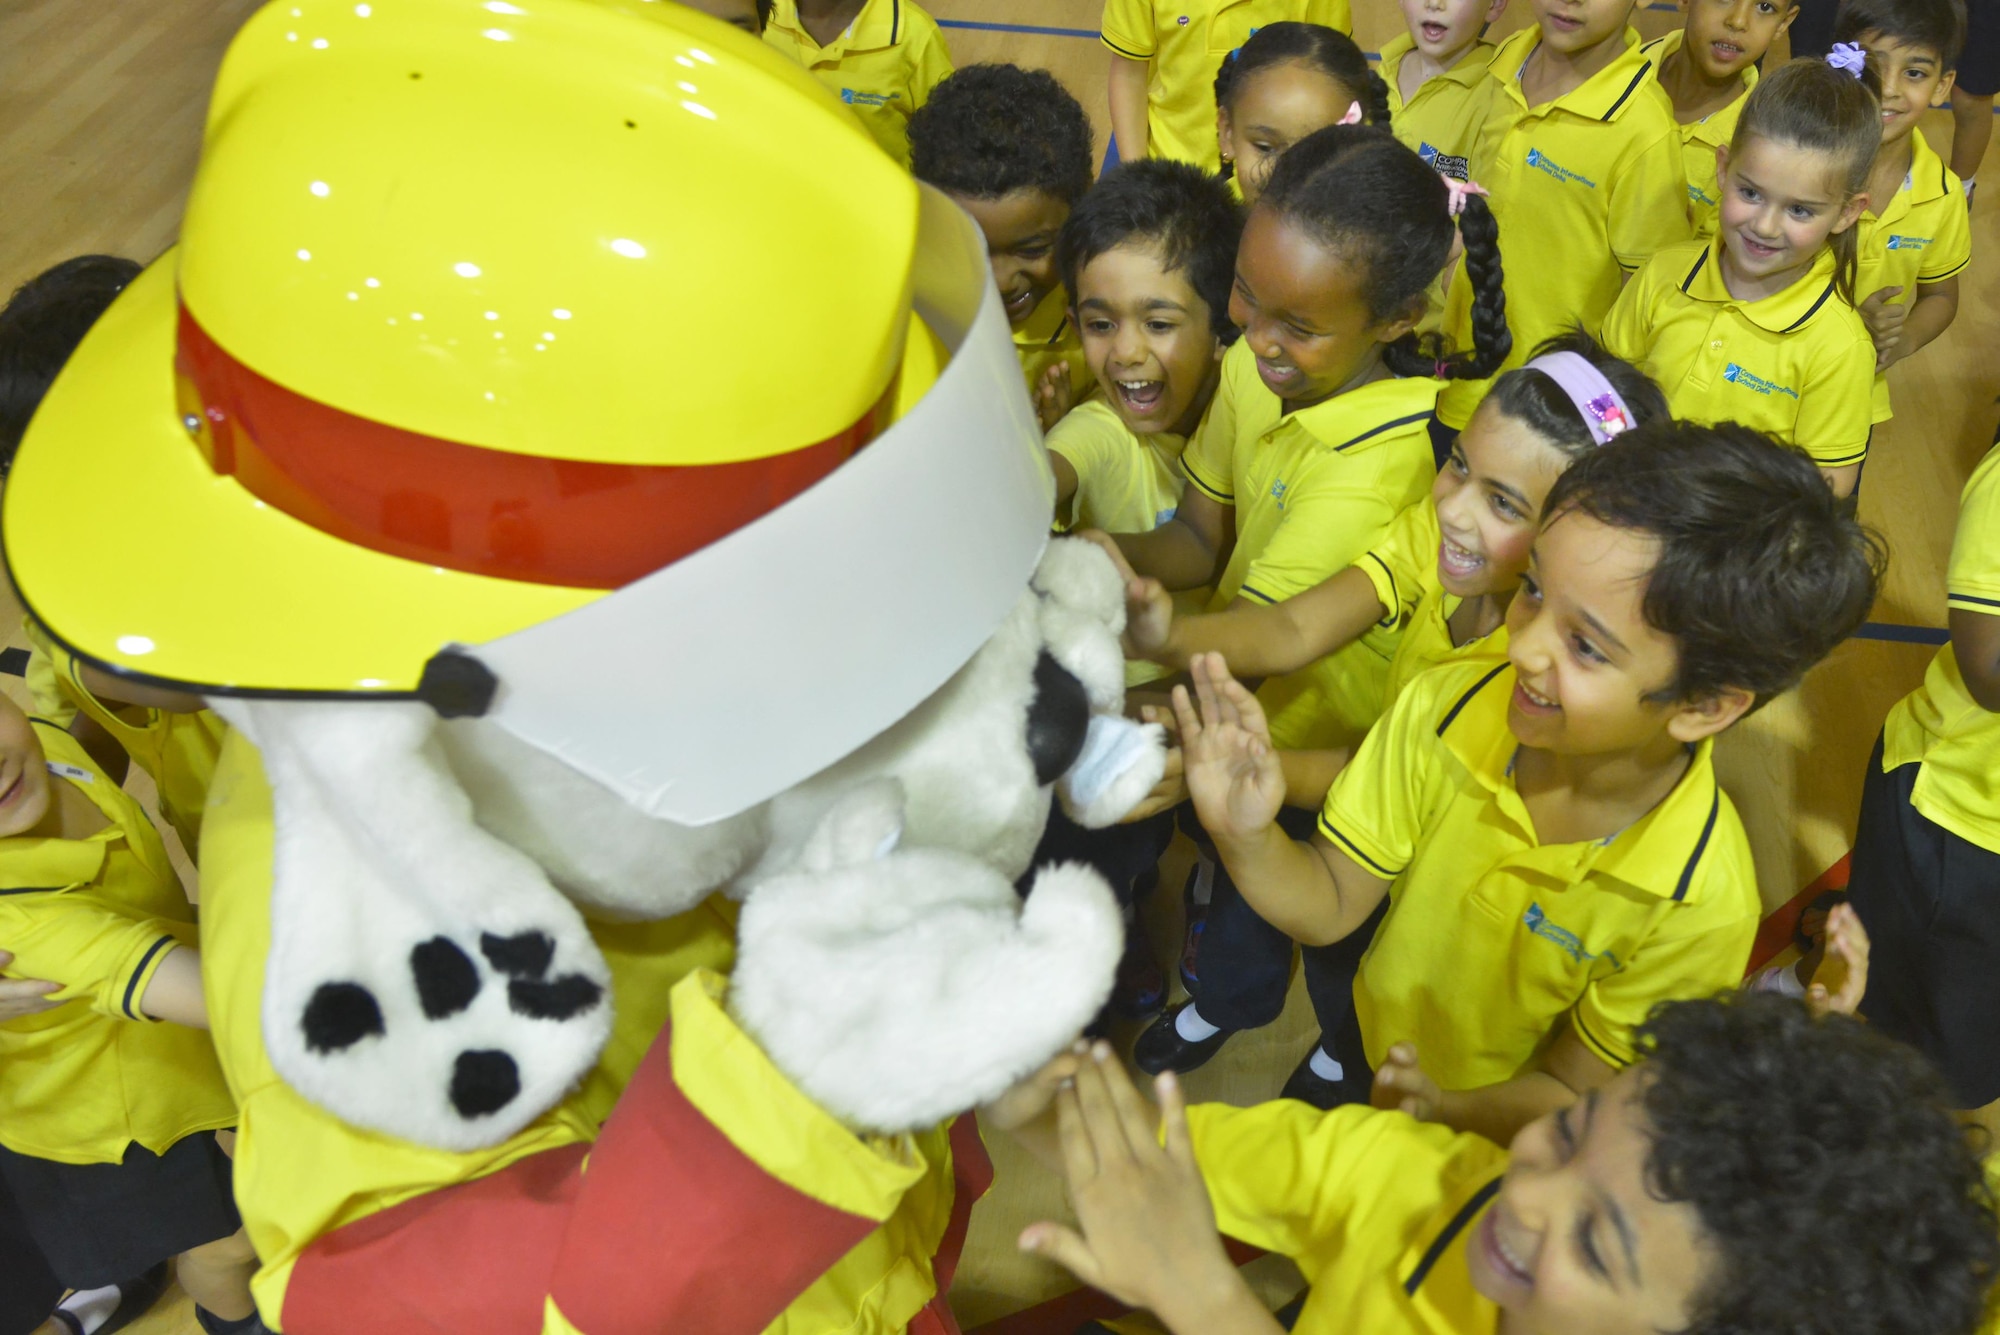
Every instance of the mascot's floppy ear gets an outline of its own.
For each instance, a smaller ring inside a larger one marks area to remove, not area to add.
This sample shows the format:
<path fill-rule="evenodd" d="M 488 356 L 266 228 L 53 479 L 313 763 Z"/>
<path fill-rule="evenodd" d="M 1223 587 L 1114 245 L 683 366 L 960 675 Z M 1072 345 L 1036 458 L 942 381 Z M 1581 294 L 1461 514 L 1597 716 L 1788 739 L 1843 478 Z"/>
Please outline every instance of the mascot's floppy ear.
<path fill-rule="evenodd" d="M 986 862 L 957 852 L 918 848 L 897 851 L 903 796 L 901 783 L 884 777 L 856 785 L 829 808 L 793 867 L 755 886 L 739 919 L 739 959 L 730 981 L 729 1010 L 800 1090 L 855 1130 L 891 1133 L 922 1128 L 993 1098 L 1073 1041 L 1107 998 L 1123 942 L 1122 916 L 1103 878 L 1081 866 L 1044 867 L 1024 903 L 1008 880 Z"/>
<path fill-rule="evenodd" d="M 270 944 L 262 1005 L 264 1042 L 276 1071 L 303 1097 L 357 1126 L 455 1152 L 497 1144 L 557 1102 L 595 1062 L 612 1023 L 608 971 L 580 915 L 532 861 L 476 826 L 469 799 L 443 759 L 429 707 L 394 703 L 308 703 L 216 699 L 212 706 L 259 747 L 273 793 L 275 832 Z"/>

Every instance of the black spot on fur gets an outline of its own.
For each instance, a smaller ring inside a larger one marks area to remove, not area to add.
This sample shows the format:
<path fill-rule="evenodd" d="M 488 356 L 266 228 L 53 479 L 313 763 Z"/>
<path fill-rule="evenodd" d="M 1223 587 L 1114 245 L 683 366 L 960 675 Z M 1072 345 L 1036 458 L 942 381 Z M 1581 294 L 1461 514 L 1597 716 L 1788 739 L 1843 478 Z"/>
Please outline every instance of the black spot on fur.
<path fill-rule="evenodd" d="M 379 1004 L 368 989 L 355 982 L 324 983 L 316 989 L 303 1014 L 301 1025 L 307 1046 L 312 1051 L 324 1054 L 341 1051 L 367 1037 L 385 1034 L 385 1025 Z"/>
<path fill-rule="evenodd" d="M 544 932 L 530 931 L 503 938 L 489 933 L 481 935 L 480 948 L 493 968 L 511 977 L 539 979 L 545 976 L 551 964 L 555 947 L 553 939 Z"/>
<path fill-rule="evenodd" d="M 473 1050 L 460 1053 L 456 1059 L 450 1089 L 451 1102 L 460 1115 L 468 1119 L 474 1119 L 495 1113 L 514 1100 L 520 1090 L 520 1079 L 515 1061 L 507 1053 L 491 1050 Z"/>
<path fill-rule="evenodd" d="M 439 1020 L 466 1010 L 478 996 L 481 984 L 477 966 L 461 948 L 440 935 L 413 948 L 410 961 L 413 978 L 424 1014 L 431 1020 Z"/>
<path fill-rule="evenodd" d="M 1045 651 L 1039 655 L 1034 672 L 1035 694 L 1029 709 L 1026 733 L 1027 748 L 1040 785 L 1052 784 L 1068 770 L 1082 752 L 1091 714 L 1088 694 L 1080 681 Z"/>
<path fill-rule="evenodd" d="M 598 984 L 581 975 L 569 974 L 550 982 L 517 979 L 510 981 L 508 988 L 510 1008 L 518 1014 L 531 1018 L 549 1020 L 565 1020 L 596 1007 L 603 992 Z"/>

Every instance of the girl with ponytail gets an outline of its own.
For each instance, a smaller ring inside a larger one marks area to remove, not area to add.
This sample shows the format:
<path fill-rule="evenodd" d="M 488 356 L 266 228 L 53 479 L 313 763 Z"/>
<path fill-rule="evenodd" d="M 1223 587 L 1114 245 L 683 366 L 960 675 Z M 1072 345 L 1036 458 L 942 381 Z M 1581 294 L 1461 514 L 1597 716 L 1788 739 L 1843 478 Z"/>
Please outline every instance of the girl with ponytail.
<path fill-rule="evenodd" d="M 1435 474 L 1428 433 L 1441 379 L 1491 376 L 1510 351 L 1495 227 L 1481 197 L 1448 184 L 1384 129 L 1337 125 L 1317 132 L 1284 153 L 1247 221 L 1237 257 L 1229 318 L 1245 333 L 1224 357 L 1221 383 L 1207 417 L 1182 457 L 1187 483 L 1174 519 L 1149 533 L 1119 535 L 1115 541 L 1135 572 L 1173 590 L 1216 584 L 1210 611 L 1239 602 L 1274 604 L 1304 591 L 1353 562 L 1380 540 L 1397 513 L 1425 498 Z M 1263 698 L 1280 747 L 1320 749 L 1356 740 L 1381 711 L 1393 643 L 1370 638 L 1265 684 Z M 1467 282 L 1480 290 L 1474 348 L 1458 351 L 1416 331 L 1430 287 L 1462 239 Z"/>
<path fill-rule="evenodd" d="M 1640 364 L 1663 388 L 1676 417 L 1701 422 L 1740 420 L 1810 454 L 1840 496 L 1853 491 L 1870 436 L 1875 346 L 1855 306 L 1856 224 L 1867 205 L 1868 176 L 1881 138 L 1880 83 L 1859 48 L 1841 43 L 1826 60 L 1794 60 L 1763 78 L 1745 99 L 1733 141 L 1717 154 L 1720 197 L 1716 237 L 1661 249 L 1628 284 L 1604 321 L 1602 336 L 1609 351 Z"/>
<path fill-rule="evenodd" d="M 1233 182 L 1246 206 L 1256 203 L 1280 154 L 1313 132 L 1331 125 L 1363 123 L 1387 128 L 1390 118 L 1388 89 L 1355 42 L 1340 30 L 1312 23 L 1280 22 L 1263 26 L 1222 62 L 1214 81 L 1221 174 Z"/>

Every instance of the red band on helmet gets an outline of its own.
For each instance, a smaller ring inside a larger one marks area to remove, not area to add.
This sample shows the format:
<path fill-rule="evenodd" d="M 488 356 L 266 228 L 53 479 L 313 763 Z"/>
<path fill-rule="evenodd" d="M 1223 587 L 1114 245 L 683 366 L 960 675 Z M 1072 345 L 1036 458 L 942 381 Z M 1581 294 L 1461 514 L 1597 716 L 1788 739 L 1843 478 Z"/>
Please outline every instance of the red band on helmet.
<path fill-rule="evenodd" d="M 858 422 L 831 438 L 780 455 L 736 462 L 690 466 L 634 465 L 567 460 L 504 452 L 403 430 L 319 403 L 274 383 L 234 359 L 208 336 L 183 305 L 179 312 L 176 366 L 183 413 L 197 418 L 195 439 L 217 474 L 229 475 L 259 499 L 332 536 L 382 553 L 474 574 L 544 584 L 596 588 L 617 588 L 660 569 L 752 522 L 820 481 L 879 433 L 894 384 Z"/>

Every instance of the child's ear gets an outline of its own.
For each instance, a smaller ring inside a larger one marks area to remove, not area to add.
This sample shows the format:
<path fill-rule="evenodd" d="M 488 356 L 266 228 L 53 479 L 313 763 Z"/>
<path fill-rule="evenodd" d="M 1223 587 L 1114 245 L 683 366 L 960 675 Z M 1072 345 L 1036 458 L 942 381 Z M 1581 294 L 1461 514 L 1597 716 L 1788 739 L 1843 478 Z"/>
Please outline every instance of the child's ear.
<path fill-rule="evenodd" d="M 1756 702 L 1754 693 L 1738 687 L 1726 687 L 1712 695 L 1677 705 L 1668 723 L 1668 732 L 1675 740 L 1685 744 L 1693 744 L 1720 733 L 1746 715 Z"/>
<path fill-rule="evenodd" d="M 1869 206 L 1870 200 L 1867 192 L 1863 191 L 1852 196 L 1843 207 L 1829 235 L 1836 235 L 1846 231 L 1856 223 Z"/>
<path fill-rule="evenodd" d="M 1428 308 L 1428 292 L 1412 299 L 1404 310 L 1377 324 L 1370 332 L 1374 341 L 1384 344 L 1393 343 L 1412 332 L 1421 321 Z"/>
<path fill-rule="evenodd" d="M 1217 143 L 1222 160 L 1227 162 L 1232 160 L 1227 148 L 1231 133 L 1231 123 L 1228 109 L 1218 103 L 1217 112 Z"/>
<path fill-rule="evenodd" d="M 1948 101 L 1955 82 L 1956 69 L 1947 69 L 1943 74 L 1929 101 L 1929 107 L 1936 108 L 1945 105 Z"/>
<path fill-rule="evenodd" d="M 1790 5 L 1773 34 L 1773 43 L 1780 36 L 1786 33 L 1801 12 L 1800 4 L 1795 3 Z"/>
<path fill-rule="evenodd" d="M 1485 17 L 1482 27 L 1482 35 L 1485 28 L 1499 21 L 1507 8 L 1508 0 L 1492 0 Z"/>
<path fill-rule="evenodd" d="M 1717 144 L 1716 149 L 1716 179 L 1719 199 L 1722 192 L 1726 190 L 1726 179 L 1730 157 L 1728 144 Z"/>

